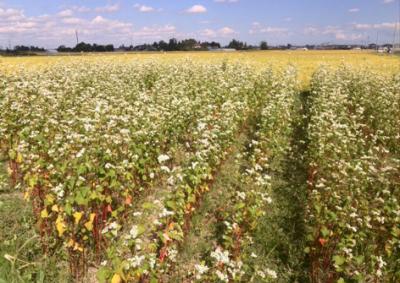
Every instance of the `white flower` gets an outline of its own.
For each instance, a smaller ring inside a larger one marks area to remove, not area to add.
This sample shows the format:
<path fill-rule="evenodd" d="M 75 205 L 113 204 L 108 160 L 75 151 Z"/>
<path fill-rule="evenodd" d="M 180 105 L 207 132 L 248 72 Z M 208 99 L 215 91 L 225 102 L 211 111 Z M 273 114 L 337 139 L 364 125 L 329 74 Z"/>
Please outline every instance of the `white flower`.
<path fill-rule="evenodd" d="M 114 166 L 112 164 L 108 163 L 106 163 L 105 166 L 106 169 L 114 168 Z"/>
<path fill-rule="evenodd" d="M 137 255 L 132 258 L 128 259 L 129 263 L 130 261 L 130 266 L 133 268 L 139 267 L 142 263 L 145 258 L 145 256 L 144 255 L 138 256 Z"/>
<path fill-rule="evenodd" d="M 130 130 L 128 129 L 122 129 L 121 128 L 120 133 L 124 135 L 129 135 L 130 134 Z"/>
<path fill-rule="evenodd" d="M 155 226 L 159 226 L 163 224 L 157 219 L 156 218 L 153 222 L 153 223 Z"/>
<path fill-rule="evenodd" d="M 162 155 L 158 156 L 158 162 L 161 163 L 162 163 L 169 160 L 171 158 L 167 155 Z"/>
<path fill-rule="evenodd" d="M 257 275 L 258 275 L 262 278 L 264 279 L 266 276 L 264 272 L 262 271 L 257 271 Z"/>
<path fill-rule="evenodd" d="M 266 274 L 270 277 L 274 279 L 278 278 L 277 277 L 277 273 L 273 270 L 267 268 L 266 270 Z"/>
<path fill-rule="evenodd" d="M 135 224 L 131 229 L 130 232 L 130 236 L 134 239 L 138 236 L 139 230 L 138 232 L 138 228 Z"/>
<path fill-rule="evenodd" d="M 227 275 L 218 270 L 215 272 L 217 276 L 220 280 L 224 282 L 228 282 L 229 280 Z"/>
<path fill-rule="evenodd" d="M 197 129 L 200 131 L 201 131 L 208 125 L 206 123 L 200 122 L 198 125 Z"/>
<path fill-rule="evenodd" d="M 247 195 L 243 192 L 237 192 L 238 197 L 242 199 L 243 200 L 245 200 L 246 196 Z"/>
<path fill-rule="evenodd" d="M 162 166 L 161 165 L 160 170 L 165 172 L 168 173 L 170 172 L 170 169 L 166 166 Z"/>
<path fill-rule="evenodd" d="M 229 252 L 227 251 L 222 251 L 220 247 L 216 247 L 218 248 L 213 252 L 211 252 L 210 256 L 216 259 L 216 261 L 220 263 L 227 264 L 230 262 L 229 256 Z"/>
<path fill-rule="evenodd" d="M 165 208 L 163 210 L 159 215 L 160 218 L 166 217 L 176 214 L 172 211 L 170 211 Z"/>
<path fill-rule="evenodd" d="M 86 150 L 87 149 L 83 148 L 76 154 L 76 158 L 78 158 L 82 157 Z"/>
<path fill-rule="evenodd" d="M 209 269 L 210 268 L 202 264 L 196 264 L 195 267 L 196 271 L 200 274 L 202 275 L 202 274 L 206 273 Z"/>

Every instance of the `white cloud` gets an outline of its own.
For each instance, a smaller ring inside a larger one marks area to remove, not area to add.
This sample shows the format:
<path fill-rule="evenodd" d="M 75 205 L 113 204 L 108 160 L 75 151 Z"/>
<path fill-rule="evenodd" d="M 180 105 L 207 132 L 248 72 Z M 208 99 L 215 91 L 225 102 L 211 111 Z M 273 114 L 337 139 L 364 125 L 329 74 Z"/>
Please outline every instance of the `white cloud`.
<path fill-rule="evenodd" d="M 322 35 L 328 36 L 335 39 L 339 41 L 354 41 L 367 38 L 365 34 L 355 33 L 352 32 L 342 27 L 336 26 L 317 27 L 313 26 L 310 26 L 303 29 L 303 33 L 307 36 L 324 36 Z"/>
<path fill-rule="evenodd" d="M 384 0 L 383 3 L 386 4 L 394 3 L 396 1 L 394 0 Z"/>
<path fill-rule="evenodd" d="M 382 22 L 384 23 L 372 24 L 363 24 L 358 23 L 354 24 L 354 28 L 359 30 L 363 30 L 382 29 L 391 29 L 393 30 L 397 28 L 397 23 Z"/>
<path fill-rule="evenodd" d="M 219 28 L 218 33 L 222 36 L 229 36 L 235 34 L 236 34 L 235 30 L 231 28 L 227 27 L 224 27 L 220 29 Z"/>
<path fill-rule="evenodd" d="M 372 25 L 370 24 L 355 24 L 354 27 L 356 29 L 372 29 Z"/>
<path fill-rule="evenodd" d="M 150 6 L 148 6 L 140 4 L 135 4 L 134 7 L 135 8 L 140 12 L 145 13 L 147 13 L 159 11 L 161 10 L 159 8 L 158 10 Z"/>
<path fill-rule="evenodd" d="M 319 34 L 319 29 L 315 27 L 307 27 L 303 29 L 303 33 L 306 35 L 315 35 Z"/>
<path fill-rule="evenodd" d="M 135 31 L 131 34 L 137 37 L 143 38 L 160 39 L 165 39 L 172 36 L 175 36 L 177 33 L 176 27 L 172 25 L 166 25 L 162 26 L 158 26 L 144 27 L 137 31 Z"/>
<path fill-rule="evenodd" d="M 206 13 L 207 11 L 207 10 L 204 6 L 200 5 L 195 5 L 191 7 L 186 10 L 187 13 L 194 13 L 192 14 L 201 13 Z"/>
<path fill-rule="evenodd" d="M 216 31 L 212 29 L 205 29 L 201 31 L 200 34 L 200 35 L 204 37 L 211 38 L 216 37 L 217 35 Z"/>
<path fill-rule="evenodd" d="M 238 34 L 235 30 L 229 27 L 223 27 L 221 28 L 216 30 L 212 29 L 205 29 L 201 31 L 200 32 L 200 36 L 207 38 L 226 37 L 232 36 Z"/>
<path fill-rule="evenodd" d="M 63 23 L 72 25 L 83 24 L 85 21 L 82 19 L 74 17 L 70 17 L 72 18 L 66 18 L 62 19 L 62 21 Z"/>
<path fill-rule="evenodd" d="M 73 6 L 71 9 L 77 12 L 82 13 L 86 13 L 91 11 L 91 9 L 87 7 L 83 6 Z"/>
<path fill-rule="evenodd" d="M 350 13 L 356 13 L 360 11 L 360 9 L 358 8 L 352 8 L 347 11 Z"/>
<path fill-rule="evenodd" d="M 73 16 L 73 11 L 70 9 L 65 9 L 67 10 L 60 11 L 57 15 L 61 17 L 69 17 Z"/>
<path fill-rule="evenodd" d="M 251 29 L 249 30 L 249 34 L 262 34 L 266 33 L 280 35 L 287 35 L 289 30 L 287 28 L 279 27 L 264 26 L 258 22 L 253 22 L 252 25 Z"/>
<path fill-rule="evenodd" d="M 13 21 L 17 21 L 22 19 L 25 17 L 23 12 L 22 10 L 12 9 L 4 9 L 0 8 L 0 21 L 8 21 L 12 22 Z"/>
<path fill-rule="evenodd" d="M 95 11 L 99 13 L 111 13 L 119 11 L 120 7 L 120 5 L 119 4 L 116 4 L 112 5 L 108 5 L 101 7 L 99 7 L 95 8 Z"/>

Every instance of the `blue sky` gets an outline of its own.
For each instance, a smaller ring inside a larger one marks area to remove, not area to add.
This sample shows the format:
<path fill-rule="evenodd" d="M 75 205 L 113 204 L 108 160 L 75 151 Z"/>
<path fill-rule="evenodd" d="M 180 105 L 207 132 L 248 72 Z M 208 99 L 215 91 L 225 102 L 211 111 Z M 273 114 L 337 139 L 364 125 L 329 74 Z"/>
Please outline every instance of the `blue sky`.
<path fill-rule="evenodd" d="M 86 0 L 82 1 L 70 0 L 54 1 L 34 0 L 0 0 L 0 46 L 23 44 L 33 44 L 51 48 L 63 44 L 72 46 L 75 42 L 75 29 L 79 32 L 80 41 L 119 44 L 136 44 L 175 37 L 179 39 L 191 37 L 201 40 L 214 40 L 226 43 L 233 37 L 255 44 L 262 40 L 267 40 L 270 44 L 339 43 L 354 43 L 375 42 L 378 35 L 379 42 L 392 42 L 398 19 L 398 0 L 220 0 L 114 0 Z"/>

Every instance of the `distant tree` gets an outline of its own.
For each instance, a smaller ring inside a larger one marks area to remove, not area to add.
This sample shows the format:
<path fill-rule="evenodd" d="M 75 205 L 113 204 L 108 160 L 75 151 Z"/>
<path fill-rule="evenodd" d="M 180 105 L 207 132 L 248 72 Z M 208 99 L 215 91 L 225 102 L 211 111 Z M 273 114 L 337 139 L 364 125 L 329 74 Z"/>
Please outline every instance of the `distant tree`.
<path fill-rule="evenodd" d="M 158 50 L 160 50 L 164 51 L 168 50 L 169 45 L 168 44 L 168 43 L 162 40 L 160 42 L 159 40 L 158 46 Z"/>
<path fill-rule="evenodd" d="M 114 50 L 114 45 L 113 44 L 109 44 L 104 47 L 106 52 L 113 52 Z"/>
<path fill-rule="evenodd" d="M 260 45 L 260 49 L 263 50 L 268 50 L 268 45 L 266 41 L 261 41 Z"/>
<path fill-rule="evenodd" d="M 169 41 L 167 50 L 170 51 L 174 51 L 178 50 L 178 44 L 177 39 L 173 38 L 172 37 Z"/>
<path fill-rule="evenodd" d="M 73 49 L 73 52 L 92 52 L 93 50 L 93 48 L 91 44 L 86 44 L 88 43 L 80 42 L 82 43 L 78 43 Z"/>
<path fill-rule="evenodd" d="M 59 52 L 72 52 L 72 48 L 68 47 L 64 46 L 66 45 L 62 45 L 58 47 L 57 50 Z"/>
<path fill-rule="evenodd" d="M 228 46 L 226 47 L 238 50 L 244 50 L 248 49 L 247 43 L 242 42 L 235 39 L 231 39 L 233 40 L 228 44 Z"/>

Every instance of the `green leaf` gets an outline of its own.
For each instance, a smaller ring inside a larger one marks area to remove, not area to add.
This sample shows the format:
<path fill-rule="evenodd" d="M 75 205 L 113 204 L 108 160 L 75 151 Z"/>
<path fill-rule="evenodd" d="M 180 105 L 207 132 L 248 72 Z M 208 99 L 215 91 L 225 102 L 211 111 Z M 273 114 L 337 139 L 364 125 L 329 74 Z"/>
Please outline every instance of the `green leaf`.
<path fill-rule="evenodd" d="M 247 205 L 243 202 L 239 202 L 241 203 L 238 203 L 235 207 L 236 210 L 240 210 L 246 206 Z"/>
<path fill-rule="evenodd" d="M 145 210 L 154 208 L 154 204 L 149 202 L 145 202 L 142 204 L 142 208 L 145 209 Z"/>
<path fill-rule="evenodd" d="M 175 211 L 177 208 L 176 203 L 173 201 L 170 200 L 166 202 L 166 207 L 169 208 L 170 208 Z"/>
<path fill-rule="evenodd" d="M 11 160 L 15 160 L 17 153 L 13 150 L 9 150 L 9 157 Z"/>
<path fill-rule="evenodd" d="M 109 270 L 105 267 L 101 267 L 98 271 L 96 275 L 96 276 L 100 283 L 106 283 L 108 278 L 111 277 L 111 273 L 112 274 L 110 270 Z"/>
<path fill-rule="evenodd" d="M 72 207 L 70 203 L 66 203 L 65 208 L 64 208 L 67 215 L 72 215 Z"/>
<path fill-rule="evenodd" d="M 333 259 L 336 265 L 339 266 L 343 265 L 344 264 L 346 259 L 344 257 L 340 256 L 336 255 L 338 256 L 334 256 Z"/>
<path fill-rule="evenodd" d="M 321 229 L 321 233 L 324 238 L 328 236 L 329 236 L 330 232 L 329 229 L 327 229 L 324 225 Z"/>

